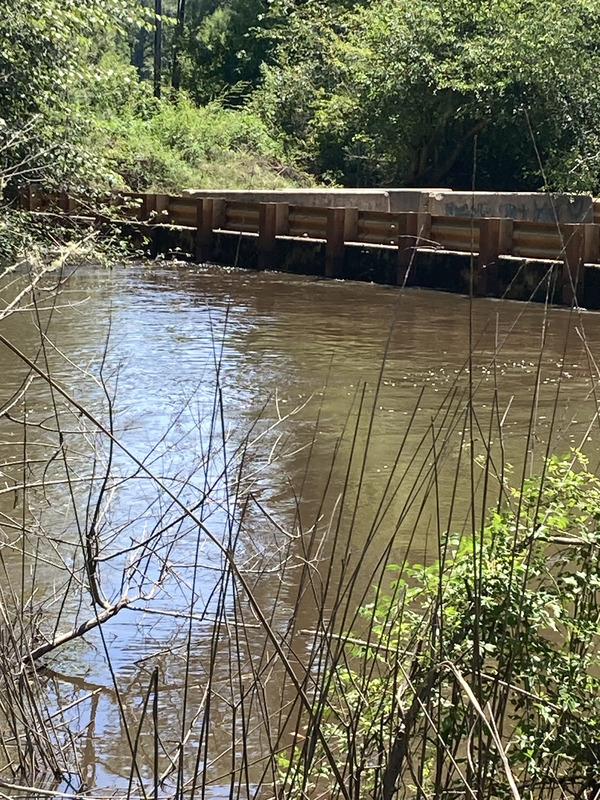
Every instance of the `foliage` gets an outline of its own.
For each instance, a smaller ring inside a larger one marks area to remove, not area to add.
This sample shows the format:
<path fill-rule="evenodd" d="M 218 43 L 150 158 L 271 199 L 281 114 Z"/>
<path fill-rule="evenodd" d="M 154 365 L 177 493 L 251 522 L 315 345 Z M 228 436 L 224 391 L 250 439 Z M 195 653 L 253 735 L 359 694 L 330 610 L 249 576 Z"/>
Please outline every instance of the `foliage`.
<path fill-rule="evenodd" d="M 588 0 L 568 9 L 556 0 L 532 4 L 517 0 L 450 0 L 442 4 L 429 0 L 338 0 L 326 3 L 321 0 L 162 0 L 162 103 L 152 97 L 154 3 L 149 0 L 0 0 L 3 24 L 0 34 L 0 169 L 10 191 L 29 178 L 55 188 L 102 190 L 114 185 L 179 189 L 186 185 L 277 186 L 303 181 L 296 164 L 323 182 L 351 185 L 449 186 L 459 188 L 530 189 L 600 191 L 600 49 L 600 0 Z"/>
<path fill-rule="evenodd" d="M 162 82 L 165 88 L 182 89 L 199 104 L 226 99 L 228 103 L 238 104 L 259 82 L 262 63 L 270 60 L 272 49 L 271 29 L 279 15 L 274 12 L 270 0 L 186 0 L 182 3 L 175 0 L 158 0 L 162 11 L 161 60 Z M 148 26 L 137 30 L 132 49 L 132 60 L 142 78 L 151 79 L 154 66 L 154 35 Z M 154 11 L 156 0 L 141 0 L 143 6 Z"/>
<path fill-rule="evenodd" d="M 150 37 L 153 9 L 138 0 L 25 0 L 0 0 L 0 9 L 7 22 L 0 35 L 0 113 L 0 175 L 9 197 L 15 197 L 19 185 L 32 180 L 52 190 L 80 191 L 88 196 L 116 187 L 180 190 L 188 186 L 280 186 L 306 180 L 286 165 L 283 150 L 259 118 L 242 107 L 237 115 L 215 102 L 198 110 L 182 94 L 157 102 L 150 81 L 140 79 L 140 70 L 128 64 L 128 42 L 133 43 L 138 31 Z M 223 7 L 188 3 L 188 10 L 208 21 L 227 11 L 227 53 L 236 30 L 241 38 L 261 9 L 233 3 Z M 217 81 L 217 63 L 207 81 L 224 86 L 228 79 L 225 73 Z M 164 2 L 166 16 L 176 13 L 174 3 Z M 163 26 L 173 49 L 173 26 Z M 191 80 L 196 81 L 198 69 L 203 68 L 199 61 Z"/>
<path fill-rule="evenodd" d="M 103 53 L 115 46 L 115 36 L 124 35 L 126 25 L 134 23 L 137 6 L 134 0 L 71 0 L 64 2 L 57 0 L 2 0 L 0 6 L 4 23 L 0 32 L 0 74 L 5 77 L 0 83 L 0 105 L 6 118 L 24 117 L 33 112 L 39 113 L 52 104 L 67 112 L 69 104 L 78 102 L 77 92 L 98 77 L 98 63 Z"/>
<path fill-rule="evenodd" d="M 86 157 L 85 143 L 89 130 L 89 100 L 107 93 L 110 71 L 103 60 L 108 52 L 116 53 L 129 27 L 138 23 L 139 6 L 134 0 L 23 0 L 0 0 L 0 12 L 4 21 L 0 29 L 0 114 L 3 121 L 5 138 L 11 145 L 2 147 L 3 174 L 41 179 L 47 177 L 61 184 L 69 184 L 72 175 L 95 169 Z"/>
<path fill-rule="evenodd" d="M 514 776 L 521 797 L 549 797 L 565 790 L 582 798 L 597 779 L 600 768 L 600 654 L 597 647 L 600 618 L 600 480 L 587 470 L 587 461 L 579 452 L 565 458 L 550 458 L 541 476 L 525 481 L 520 489 L 509 489 L 505 507 L 491 513 L 487 527 L 471 541 L 447 536 L 440 546 L 440 560 L 431 566 L 389 567 L 396 575 L 387 593 L 378 587 L 374 601 L 362 610 L 368 629 L 364 641 L 353 640 L 346 663 L 334 669 L 326 702 L 325 735 L 337 764 L 351 766 L 355 796 L 413 796 L 415 787 L 426 797 L 470 796 L 467 787 L 475 789 L 478 797 L 514 797 L 508 774 Z M 324 789 L 335 783 L 321 748 L 316 747 L 311 760 L 306 749 L 285 763 L 288 778 L 304 796 L 310 783 Z"/>
<path fill-rule="evenodd" d="M 135 191 L 149 189 L 175 191 L 186 187 L 235 188 L 250 188 L 257 186 L 272 188 L 297 184 L 305 185 L 309 179 L 286 165 L 283 149 L 271 135 L 263 121 L 249 111 L 226 109 L 216 102 L 198 109 L 183 95 L 175 102 L 160 102 L 148 97 L 143 103 L 97 119 L 94 149 L 104 154 L 106 170 Z"/>
<path fill-rule="evenodd" d="M 229 101 L 236 102 L 259 82 L 261 65 L 270 59 L 271 42 L 268 32 L 272 18 L 267 13 L 270 4 L 265 0 L 229 0 L 229 2 L 191 3 L 189 16 L 186 23 L 181 64 L 181 86 L 200 104 L 227 97 Z"/>
<path fill-rule="evenodd" d="M 476 186 L 500 189 L 536 188 L 545 183 L 533 142 L 538 147 L 549 184 L 555 188 L 590 189 L 599 184 L 598 148 L 595 134 L 600 118 L 598 99 L 600 4 L 591 0 L 568 9 L 554 0 L 531 4 L 516 0 L 452 0 L 448 2 L 379 0 L 350 7 L 311 0 L 289 11 L 288 23 L 279 30 L 278 64 L 265 70 L 265 83 L 256 99 L 267 120 L 286 137 L 290 147 L 303 152 L 312 169 L 348 184 L 444 185 L 466 188 L 471 187 L 475 149 L 477 153 Z"/>

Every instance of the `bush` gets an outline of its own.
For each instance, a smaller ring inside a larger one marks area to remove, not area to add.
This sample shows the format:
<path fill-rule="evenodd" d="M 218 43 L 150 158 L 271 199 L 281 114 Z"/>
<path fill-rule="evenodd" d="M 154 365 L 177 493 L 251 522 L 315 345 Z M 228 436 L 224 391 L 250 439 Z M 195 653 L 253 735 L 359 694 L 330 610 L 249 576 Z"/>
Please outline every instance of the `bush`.
<path fill-rule="evenodd" d="M 265 124 L 249 111 L 226 109 L 216 102 L 199 109 L 182 96 L 176 103 L 154 101 L 129 109 L 128 113 L 99 118 L 97 124 L 97 148 L 104 151 L 107 167 L 133 190 L 152 190 L 176 191 L 189 186 L 216 188 L 272 188 L 309 183 L 307 177 L 287 167 L 281 146 L 270 135 Z"/>
<path fill-rule="evenodd" d="M 595 785 L 600 769 L 600 657 L 597 640 L 600 617 L 600 480 L 588 471 L 585 458 L 577 452 L 568 457 L 548 459 L 542 475 L 525 482 L 520 489 L 507 488 L 506 506 L 491 513 L 487 527 L 472 538 L 445 537 L 440 544 L 440 560 L 430 566 L 388 567 L 396 575 L 387 592 L 378 587 L 374 601 L 361 610 L 368 623 L 364 639 L 350 638 L 345 665 L 334 668 L 315 706 L 324 708 L 323 740 L 328 743 L 329 753 L 307 733 L 305 748 L 282 761 L 288 780 L 303 797 L 316 786 L 331 790 L 336 784 L 332 763 L 355 784 L 350 796 L 415 797 L 450 797 L 521 798 L 563 796 L 589 797 L 586 790 Z"/>

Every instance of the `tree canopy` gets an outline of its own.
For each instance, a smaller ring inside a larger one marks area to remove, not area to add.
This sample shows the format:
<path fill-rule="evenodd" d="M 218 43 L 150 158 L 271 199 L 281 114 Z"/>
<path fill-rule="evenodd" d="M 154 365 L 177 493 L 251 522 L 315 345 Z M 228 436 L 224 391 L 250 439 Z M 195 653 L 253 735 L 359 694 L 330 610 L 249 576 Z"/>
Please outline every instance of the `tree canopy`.
<path fill-rule="evenodd" d="M 140 9 L 137 0 L 0 0 L 0 12 L 4 23 L 0 27 L 0 100 L 1 138 L 4 175 L 18 174 L 35 177 L 43 173 L 61 177 L 82 166 L 83 160 L 80 148 L 88 135 L 91 110 L 97 103 L 117 103 L 117 96 L 127 93 L 133 75 L 119 56 L 126 44 L 130 30 L 141 23 Z"/>
<path fill-rule="evenodd" d="M 345 183 L 470 187 L 476 163 L 475 185 L 499 189 L 540 187 L 547 182 L 557 188 L 588 189 L 598 181 L 598 160 L 600 4 L 590 0 L 570 6 L 551 0 L 532 3 L 519 0 L 380 0 L 349 6 L 311 0 L 289 9 L 285 27 L 281 27 L 277 63 L 265 70 L 265 80 L 258 99 L 270 121 L 284 136 L 303 140 L 304 155 L 317 173 Z"/>
<path fill-rule="evenodd" d="M 114 118 L 113 131 L 126 119 L 137 119 L 131 131 L 168 107 L 189 109 L 188 100 L 214 118 L 215 102 L 260 123 L 288 164 L 309 172 L 316 180 L 345 185 L 445 186 L 455 188 L 600 190 L 600 0 L 583 0 L 568 7 L 556 0 L 366 0 L 31 0 L 0 0 L 0 114 L 6 143 L 16 130 L 29 132 L 3 151 L 6 162 L 41 165 L 32 155 L 60 151 L 60 158 L 46 159 L 44 170 L 61 181 L 74 174 L 86 180 L 81 164 L 101 166 L 106 153 L 117 168 L 119 159 L 105 136 L 106 118 Z M 153 79 L 162 83 L 162 102 L 152 103 Z M 158 59 L 155 55 L 156 10 L 161 12 Z"/>

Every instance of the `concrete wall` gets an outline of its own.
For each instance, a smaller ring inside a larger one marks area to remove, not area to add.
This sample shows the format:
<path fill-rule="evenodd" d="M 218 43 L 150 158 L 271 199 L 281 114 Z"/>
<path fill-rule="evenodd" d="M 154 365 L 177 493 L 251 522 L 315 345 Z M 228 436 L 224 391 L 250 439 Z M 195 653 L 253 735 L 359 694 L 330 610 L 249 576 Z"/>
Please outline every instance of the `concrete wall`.
<path fill-rule="evenodd" d="M 434 215 L 461 217 L 497 217 L 551 223 L 593 223 L 593 199 L 591 195 L 578 195 L 531 193 L 456 192 L 448 190 L 429 190 L 421 193 L 419 212 L 428 212 Z M 396 199 L 395 190 L 389 190 L 391 211 L 413 210 L 404 208 L 405 198 L 403 193 Z"/>
<path fill-rule="evenodd" d="M 339 206 L 359 208 L 365 210 L 382 211 L 387 212 L 390 208 L 388 191 L 383 189 L 322 189 L 269 190 L 200 190 L 192 189 L 184 190 L 184 195 L 202 198 L 222 198 L 228 200 L 237 200 L 247 202 L 283 202 L 293 205 L 322 206 Z M 418 210 L 418 207 L 410 210 Z"/>
<path fill-rule="evenodd" d="M 250 202 L 284 202 L 295 205 L 352 207 L 364 210 L 399 212 L 428 212 L 434 215 L 464 217 L 499 217 L 533 221 L 570 223 L 593 222 L 593 199 L 591 195 L 576 195 L 533 193 L 456 192 L 448 189 L 331 189 L 311 188 L 288 190 L 185 190 L 182 194 L 195 197 L 220 198 Z"/>

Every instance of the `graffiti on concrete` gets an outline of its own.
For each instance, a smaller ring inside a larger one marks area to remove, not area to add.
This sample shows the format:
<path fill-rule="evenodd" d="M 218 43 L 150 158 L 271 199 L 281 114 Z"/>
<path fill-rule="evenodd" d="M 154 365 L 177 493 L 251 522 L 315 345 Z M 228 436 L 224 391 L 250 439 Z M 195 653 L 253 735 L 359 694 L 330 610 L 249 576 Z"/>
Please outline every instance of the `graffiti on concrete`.
<path fill-rule="evenodd" d="M 509 203 L 500 206 L 500 216 L 517 220 L 523 220 L 527 219 L 527 210 L 525 204 L 517 205 L 513 203 Z"/>
<path fill-rule="evenodd" d="M 476 203 L 466 203 L 458 204 L 454 202 L 445 203 L 445 216 L 460 217 L 487 217 L 492 216 L 490 204 L 480 202 Z"/>
<path fill-rule="evenodd" d="M 567 223 L 590 222 L 592 218 L 592 201 L 590 196 L 563 196 L 525 195 L 514 194 L 502 197 L 490 195 L 489 199 L 475 198 L 464 201 L 458 200 L 443 203 L 443 215 L 455 217 L 497 217 L 548 223 L 560 222 Z"/>

